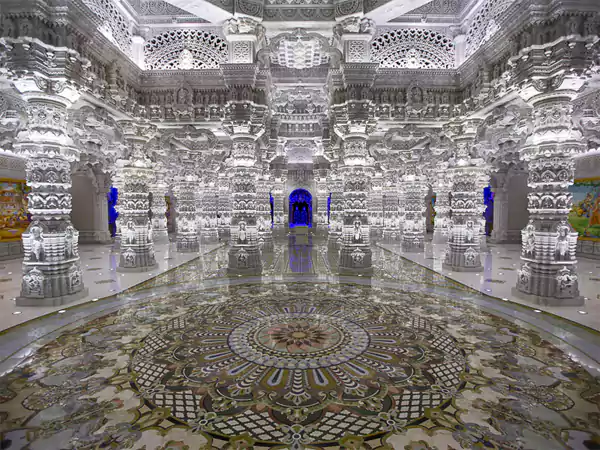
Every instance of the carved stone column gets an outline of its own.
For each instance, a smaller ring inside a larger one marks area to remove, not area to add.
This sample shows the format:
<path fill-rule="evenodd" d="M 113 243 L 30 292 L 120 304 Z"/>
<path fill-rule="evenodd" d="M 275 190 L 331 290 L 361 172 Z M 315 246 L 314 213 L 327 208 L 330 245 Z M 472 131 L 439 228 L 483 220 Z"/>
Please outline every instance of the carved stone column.
<path fill-rule="evenodd" d="M 255 62 L 255 52 L 264 42 L 264 28 L 257 21 L 247 18 L 235 18 L 226 24 L 225 31 L 230 47 L 230 63 L 220 65 L 226 86 L 231 90 L 225 111 L 224 128 L 231 138 L 232 146 L 229 164 L 230 168 L 232 203 L 231 234 L 230 247 L 228 253 L 228 271 L 232 274 L 259 274 L 263 271 L 258 239 L 256 206 L 257 180 L 259 174 L 258 161 L 259 140 L 264 136 L 268 109 L 266 91 L 272 89 L 267 84 L 265 77 L 259 76 L 259 68 Z"/>
<path fill-rule="evenodd" d="M 230 181 L 226 173 L 219 173 L 218 178 L 218 234 L 221 239 L 228 239 L 230 235 L 231 217 L 231 209 L 232 207 L 231 202 Z"/>
<path fill-rule="evenodd" d="M 287 170 L 276 170 L 273 179 L 273 185 L 271 193 L 273 197 L 273 233 L 281 233 L 284 231 L 286 224 L 286 216 L 284 212 L 284 192 L 285 180 L 287 177 Z"/>
<path fill-rule="evenodd" d="M 360 136 L 348 136 L 343 145 L 344 165 L 341 170 L 343 181 L 343 201 L 344 199 L 342 242 L 340 253 L 339 268 L 340 274 L 370 274 L 372 270 L 372 252 L 370 246 L 370 230 L 368 212 L 369 214 L 368 204 L 370 189 L 370 181 L 374 173 L 374 169 L 366 164 L 367 158 L 367 144 L 366 137 Z"/>
<path fill-rule="evenodd" d="M 151 187 L 152 201 L 150 206 L 152 215 L 152 225 L 154 242 L 158 244 L 165 244 L 169 243 L 166 214 L 167 210 L 167 205 L 165 197 L 168 189 L 168 185 L 165 181 L 165 174 L 163 168 L 158 167 L 156 171 L 156 178 Z"/>
<path fill-rule="evenodd" d="M 368 204 L 369 213 L 370 229 L 371 236 L 374 238 L 381 238 L 383 234 L 383 178 L 381 172 L 376 172 L 371 180 L 371 185 L 370 196 Z"/>
<path fill-rule="evenodd" d="M 527 164 L 529 173 L 528 182 L 531 191 L 528 196 L 529 223 L 522 231 L 521 267 L 518 274 L 518 281 L 514 293 L 520 297 L 551 305 L 582 305 L 583 301 L 579 294 L 576 270 L 576 249 L 578 233 L 573 230 L 568 221 L 568 215 L 572 206 L 572 196 L 568 189 L 574 181 L 575 165 L 573 157 L 586 151 L 587 146 L 573 120 L 571 99 L 575 97 L 576 90 L 558 89 L 539 93 L 529 100 L 534 108 L 534 129 L 521 151 L 521 157 Z M 569 87 L 577 82 L 580 86 L 583 82 L 576 79 L 565 85 Z M 559 87 L 562 82 L 562 77 L 554 80 Z"/>
<path fill-rule="evenodd" d="M 453 136 L 455 144 L 455 151 L 452 164 L 449 170 L 452 181 L 451 205 L 452 217 L 452 226 L 448 239 L 448 246 L 444 262 L 444 266 L 456 271 L 477 271 L 482 270 L 480 252 L 481 233 L 480 229 L 483 210 L 483 189 L 487 184 L 488 174 L 483 159 L 477 157 L 474 151 L 474 144 L 477 128 L 482 121 L 476 120 L 470 120 L 451 124 L 448 128 L 449 133 Z"/>
<path fill-rule="evenodd" d="M 434 231 L 433 236 L 433 244 L 447 244 L 448 236 L 451 226 L 451 221 L 450 194 L 452 190 L 452 181 L 448 171 L 448 162 L 442 162 L 437 165 L 436 177 L 433 185 L 433 189 L 436 195 L 435 206 Z"/>
<path fill-rule="evenodd" d="M 229 272 L 233 274 L 258 274 L 262 272 L 262 262 L 258 239 L 256 205 L 256 183 L 258 175 L 258 170 L 255 166 L 257 149 L 255 140 L 250 136 L 234 136 L 232 154 L 233 166 L 231 170 L 232 201 L 231 244 L 229 251 Z"/>
<path fill-rule="evenodd" d="M 328 188 L 331 194 L 329 223 L 328 236 L 328 246 L 332 248 L 336 248 L 341 245 L 343 222 L 344 201 L 343 200 L 343 183 L 340 175 L 337 170 L 332 170 L 328 177 Z"/>
<path fill-rule="evenodd" d="M 215 173 L 207 173 L 204 177 L 204 183 L 202 192 L 202 196 L 199 203 L 203 206 L 199 212 L 200 222 L 201 224 L 200 233 L 204 242 L 217 242 L 219 237 L 218 234 L 218 221 L 217 217 L 218 213 L 217 184 L 217 179 Z"/>
<path fill-rule="evenodd" d="M 17 134 L 13 151 L 26 159 L 26 179 L 31 191 L 28 197 L 28 208 L 31 215 L 31 223 L 22 236 L 24 253 L 21 295 L 17 298 L 17 305 L 28 306 L 46 306 L 59 305 L 81 298 L 87 294 L 83 281 L 78 250 L 78 232 L 73 226 L 70 219 L 71 207 L 71 163 L 79 158 L 79 150 L 67 132 L 67 109 L 78 96 L 76 91 L 62 85 L 45 84 L 43 93 L 31 79 L 15 83 L 27 102 L 28 126 Z"/>
<path fill-rule="evenodd" d="M 317 230 L 320 232 L 326 232 L 328 225 L 328 205 L 329 191 L 327 187 L 327 169 L 314 170 L 317 193 L 317 211 L 316 218 Z"/>
<path fill-rule="evenodd" d="M 507 242 L 508 238 L 508 214 L 509 210 L 507 184 L 508 175 L 507 171 L 503 171 L 494 173 L 494 178 L 496 182 L 492 189 L 494 196 L 494 214 L 493 229 L 491 235 L 492 242 L 497 243 Z"/>
<path fill-rule="evenodd" d="M 384 221 L 383 238 L 386 242 L 394 243 L 400 241 L 400 232 L 399 197 L 397 178 L 397 174 L 393 171 L 387 171 L 385 178 L 383 196 Z"/>
<path fill-rule="evenodd" d="M 118 200 L 121 235 L 119 263 L 117 270 L 121 272 L 140 272 L 152 270 L 157 266 L 154 252 L 152 223 L 149 217 L 150 205 L 149 197 L 150 187 L 155 179 L 154 163 L 145 155 L 145 146 L 156 131 L 151 125 L 130 121 L 119 122 L 127 145 L 128 158 L 117 161 L 117 169 L 121 187 Z"/>
<path fill-rule="evenodd" d="M 572 195 L 567 190 L 574 180 L 574 164 L 573 157 L 587 151 L 587 144 L 572 116 L 573 102 L 591 74 L 598 71 L 599 28 L 596 16 L 581 14 L 576 5 L 566 5 L 564 14 L 557 14 L 547 21 L 539 22 L 531 28 L 522 31 L 513 43 L 513 55 L 510 59 L 511 79 L 523 100 L 533 107 L 533 131 L 528 137 L 520 152 L 521 159 L 528 165 L 528 184 L 531 190 L 528 196 L 529 224 L 522 230 L 521 266 L 516 287 L 513 291 L 515 295 L 547 305 L 582 305 L 583 300 L 579 293 L 576 269 L 576 246 L 578 234 L 572 229 L 568 221 L 568 215 L 572 206 Z M 531 38 L 543 34 L 549 27 L 557 31 L 553 39 L 540 45 Z"/>
<path fill-rule="evenodd" d="M 184 173 L 175 177 L 174 184 L 174 193 L 176 197 L 176 211 L 177 233 L 176 242 L 178 252 L 198 252 L 200 247 L 199 239 L 197 213 L 197 202 L 199 181 L 197 176 L 193 172 L 193 167 L 189 167 L 187 170 L 183 170 Z"/>
<path fill-rule="evenodd" d="M 424 238 L 426 230 L 425 215 L 425 199 L 428 189 L 426 178 L 419 167 L 420 163 L 417 158 L 409 158 L 405 167 L 405 172 L 402 178 L 402 187 L 404 207 L 404 214 L 402 240 L 402 249 L 409 252 L 420 251 L 424 249 Z"/>
<path fill-rule="evenodd" d="M 259 245 L 262 250 L 268 252 L 273 251 L 273 237 L 271 216 L 270 189 L 271 184 L 269 180 L 268 172 L 263 171 L 263 173 L 258 177 L 256 190 L 257 194 L 256 202 L 257 208 L 257 228 Z"/>

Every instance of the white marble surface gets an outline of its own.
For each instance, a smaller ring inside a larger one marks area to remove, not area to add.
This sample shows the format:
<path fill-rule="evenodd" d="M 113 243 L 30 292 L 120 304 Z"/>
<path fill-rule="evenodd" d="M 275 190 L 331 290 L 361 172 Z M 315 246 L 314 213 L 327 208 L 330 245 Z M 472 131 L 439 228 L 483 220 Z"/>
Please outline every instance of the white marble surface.
<path fill-rule="evenodd" d="M 59 311 L 70 306 L 87 302 L 115 294 L 198 257 L 200 253 L 177 253 L 175 243 L 154 245 L 158 267 L 150 272 L 134 273 L 118 273 L 116 270 L 119 258 L 118 251 L 113 251 L 113 245 L 83 244 L 79 246 L 84 284 L 88 291 L 88 295 L 77 301 L 65 305 L 49 307 L 29 307 L 17 306 L 14 299 L 18 296 L 20 292 L 22 269 L 21 259 L 5 261 L 0 261 L 0 317 L 0 330 L 8 328 L 55 311 Z M 199 251 L 206 253 L 220 246 L 221 244 L 202 245 Z"/>
<path fill-rule="evenodd" d="M 579 286 L 581 295 L 585 298 L 585 305 L 580 307 L 555 307 L 542 305 L 518 298 L 512 294 L 512 288 L 516 286 L 517 272 L 520 266 L 520 244 L 488 244 L 489 250 L 481 256 L 484 269 L 480 272 L 456 272 L 442 267 L 445 245 L 435 245 L 430 242 L 426 242 L 425 251 L 416 253 L 403 252 L 400 245 L 378 244 L 382 247 L 457 281 L 488 295 L 520 304 L 567 319 L 600 331 L 600 261 L 583 258 L 578 258 L 577 272 L 579 276 Z"/>

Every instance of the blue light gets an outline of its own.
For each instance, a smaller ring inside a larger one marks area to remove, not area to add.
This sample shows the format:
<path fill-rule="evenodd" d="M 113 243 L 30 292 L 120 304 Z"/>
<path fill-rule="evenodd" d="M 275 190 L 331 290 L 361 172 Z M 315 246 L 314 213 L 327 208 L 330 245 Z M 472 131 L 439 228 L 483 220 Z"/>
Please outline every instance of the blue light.
<path fill-rule="evenodd" d="M 312 229 L 312 195 L 306 189 L 296 189 L 289 195 L 289 225 L 291 229 L 297 226 L 306 226 Z"/>
<path fill-rule="evenodd" d="M 118 200 L 118 189 L 112 186 L 107 194 L 108 212 L 109 230 L 112 238 L 116 233 L 116 220 L 119 215 L 115 208 Z"/>

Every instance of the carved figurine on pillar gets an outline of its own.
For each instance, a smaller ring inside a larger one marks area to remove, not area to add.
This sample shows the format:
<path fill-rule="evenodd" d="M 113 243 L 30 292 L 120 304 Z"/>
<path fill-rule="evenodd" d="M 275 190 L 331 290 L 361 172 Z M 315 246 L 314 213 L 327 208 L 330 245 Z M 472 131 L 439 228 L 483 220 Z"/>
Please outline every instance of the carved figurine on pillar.
<path fill-rule="evenodd" d="M 26 170 L 27 184 L 31 189 L 28 199 L 28 207 L 32 221 L 22 236 L 24 253 L 21 295 L 16 299 L 17 305 L 30 306 L 51 306 L 63 304 L 81 298 L 87 294 L 83 281 L 78 250 L 78 232 L 73 226 L 70 219 L 71 207 L 71 163 L 79 158 L 79 150 L 67 132 L 67 109 L 79 96 L 78 92 L 59 83 L 44 81 L 44 92 L 39 91 L 38 85 L 31 80 L 23 78 L 14 83 L 27 102 L 28 127 L 18 133 L 13 149 L 15 153 L 27 158 Z"/>
<path fill-rule="evenodd" d="M 152 226 L 149 216 L 149 200 L 150 186 L 155 178 L 154 165 L 145 153 L 145 146 L 155 132 L 155 128 L 149 125 L 130 121 L 121 121 L 120 125 L 123 131 L 123 135 L 127 143 L 127 158 L 117 161 L 117 168 L 122 185 L 118 201 L 121 230 L 121 238 L 118 271 L 123 272 L 140 272 L 152 270 L 157 267 L 154 251 Z"/>

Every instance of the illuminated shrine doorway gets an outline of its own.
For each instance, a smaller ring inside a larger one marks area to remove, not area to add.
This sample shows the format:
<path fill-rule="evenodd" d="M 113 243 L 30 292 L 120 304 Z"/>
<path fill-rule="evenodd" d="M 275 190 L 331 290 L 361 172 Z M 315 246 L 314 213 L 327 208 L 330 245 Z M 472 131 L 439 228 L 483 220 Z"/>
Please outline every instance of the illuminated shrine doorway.
<path fill-rule="evenodd" d="M 309 191 L 302 189 L 297 189 L 292 191 L 289 197 L 289 227 L 292 228 L 299 226 L 303 226 L 312 227 L 312 196 Z"/>

